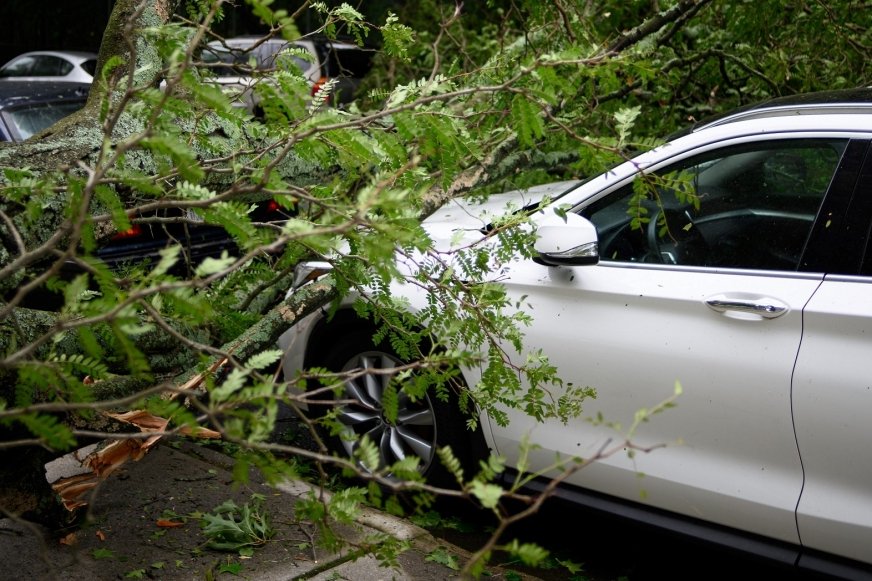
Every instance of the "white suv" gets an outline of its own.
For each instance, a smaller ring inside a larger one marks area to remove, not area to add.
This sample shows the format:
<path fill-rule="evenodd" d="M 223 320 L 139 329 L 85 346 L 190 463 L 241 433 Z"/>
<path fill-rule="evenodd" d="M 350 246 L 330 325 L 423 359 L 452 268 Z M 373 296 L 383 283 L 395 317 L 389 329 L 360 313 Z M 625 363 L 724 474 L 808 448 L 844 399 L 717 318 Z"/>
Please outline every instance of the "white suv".
<path fill-rule="evenodd" d="M 278 68 L 278 60 L 287 49 L 294 48 L 305 51 L 308 55 L 286 54 L 310 85 L 310 96 L 314 96 L 327 81 L 335 79 L 330 98 L 330 104 L 339 105 L 352 101 L 361 79 L 369 70 L 374 51 L 352 43 L 314 38 L 304 38 L 289 42 L 283 39 L 257 36 L 242 36 L 219 41 L 210 42 L 202 52 L 201 58 L 215 76 L 214 81 L 233 94 L 236 99 L 234 105 L 257 112 L 257 98 L 253 89 L 256 83 L 266 78 Z"/>
<path fill-rule="evenodd" d="M 448 443 L 466 461 L 476 460 L 479 442 L 517 467 L 523 438 L 537 445 L 525 460 L 530 474 L 552 466 L 556 457 L 592 457 L 617 436 L 596 417 L 630 426 L 637 411 L 670 397 L 677 381 L 684 387 L 673 408 L 642 425 L 633 441 L 651 453 L 615 454 L 570 475 L 560 493 L 581 503 L 806 568 L 849 577 L 872 574 L 872 299 L 872 88 L 777 99 L 696 126 L 656 148 L 583 183 L 553 184 L 491 198 L 485 206 L 451 201 L 423 223 L 444 250 L 487 236 L 490 217 L 507 198 L 523 208 L 549 195 L 553 201 L 531 211 L 539 226 L 535 258 L 518 258 L 495 276 L 533 321 L 524 331 L 526 346 L 543 349 L 565 382 L 597 389 L 597 397 L 584 403 L 584 419 L 538 421 L 518 409 L 506 409 L 507 425 L 482 417 L 480 432 L 470 433 L 458 408 L 432 397 L 416 400 L 401 397 L 397 422 L 383 421 L 380 400 L 388 375 L 376 374 L 346 383 L 347 394 L 363 405 L 340 407 L 339 416 L 352 432 L 379 442 L 386 466 L 407 455 L 417 455 L 426 476 L 439 478 L 436 448 Z M 316 365 L 338 370 L 392 368 L 402 361 L 385 341 L 374 345 L 372 327 L 347 309 L 330 318 L 316 312 L 283 336 L 286 372 Z M 428 298 L 415 284 L 399 290 L 413 310 L 426 307 Z M 473 387 L 481 378 L 482 368 L 462 369 L 463 382 Z M 641 179 L 658 186 L 649 196 L 636 196 Z M 554 214 L 557 208 L 567 209 L 565 219 Z"/>

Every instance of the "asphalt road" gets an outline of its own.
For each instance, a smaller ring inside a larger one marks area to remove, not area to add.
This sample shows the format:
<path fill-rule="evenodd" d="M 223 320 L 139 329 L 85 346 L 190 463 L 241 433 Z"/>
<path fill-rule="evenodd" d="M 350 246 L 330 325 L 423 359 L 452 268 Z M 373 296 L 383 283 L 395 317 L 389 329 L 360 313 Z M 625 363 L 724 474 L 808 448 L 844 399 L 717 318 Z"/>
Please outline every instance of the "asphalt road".
<path fill-rule="evenodd" d="M 541 513 L 518 524 L 503 537 L 504 543 L 513 539 L 535 543 L 549 551 L 551 568 L 521 569 L 529 572 L 546 581 L 604 581 L 683 580 L 732 581 L 749 577 L 767 579 L 789 579 L 793 581 L 824 581 L 832 578 L 805 573 L 741 553 L 713 546 L 693 539 L 635 524 L 604 517 L 558 499 L 547 502 Z M 468 529 L 462 533 L 455 528 L 430 529 L 434 533 L 469 551 L 479 548 L 487 536 L 491 520 L 483 515 L 471 519 L 468 510 L 454 516 L 466 521 Z M 565 564 L 579 564 L 580 571 L 570 570 Z"/>

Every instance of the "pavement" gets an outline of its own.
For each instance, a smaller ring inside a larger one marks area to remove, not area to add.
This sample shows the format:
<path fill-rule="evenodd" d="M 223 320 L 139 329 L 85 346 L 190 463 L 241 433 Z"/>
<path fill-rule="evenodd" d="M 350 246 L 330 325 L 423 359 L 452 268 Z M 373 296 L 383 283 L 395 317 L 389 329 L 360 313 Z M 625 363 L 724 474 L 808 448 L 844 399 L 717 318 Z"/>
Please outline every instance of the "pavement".
<path fill-rule="evenodd" d="M 61 535 L 49 535 L 35 524 L 9 519 L 0 519 L 0 580 L 41 580 L 88 581 L 110 579 L 220 580 L 243 579 L 260 581 L 311 580 L 385 581 L 461 579 L 458 570 L 471 556 L 466 550 L 438 538 L 409 521 L 367 507 L 352 525 L 336 525 L 333 530 L 345 542 L 341 548 L 327 549 L 322 542 L 328 538 L 315 524 L 298 515 L 295 508 L 301 498 L 323 492 L 300 480 L 272 488 L 255 472 L 244 486 L 234 482 L 234 461 L 217 447 L 182 441 L 158 443 L 144 458 L 124 464 L 96 488 L 80 524 Z M 261 513 L 267 515 L 276 535 L 243 555 L 238 551 L 220 551 L 209 547 L 200 519 L 231 499 L 238 506 L 253 505 L 262 497 Z M 534 576 L 492 566 L 481 577 L 491 580 L 536 581 Z M 376 554 L 385 536 L 401 541 L 404 550 L 391 562 L 380 561 Z"/>

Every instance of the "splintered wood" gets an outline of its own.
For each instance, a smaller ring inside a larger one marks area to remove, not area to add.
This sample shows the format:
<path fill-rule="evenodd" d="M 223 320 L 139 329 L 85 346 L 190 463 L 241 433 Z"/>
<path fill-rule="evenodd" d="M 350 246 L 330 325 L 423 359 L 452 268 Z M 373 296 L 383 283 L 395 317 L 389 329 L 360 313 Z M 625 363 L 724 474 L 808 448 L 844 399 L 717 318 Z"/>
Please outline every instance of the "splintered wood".
<path fill-rule="evenodd" d="M 74 453 L 69 454 L 63 458 L 71 463 L 78 463 L 82 473 L 58 479 L 51 487 L 58 494 L 65 508 L 71 512 L 88 505 L 88 493 L 113 472 L 131 460 L 138 461 L 165 435 L 170 419 L 157 416 L 143 410 L 133 410 L 125 413 L 105 413 L 109 417 L 135 426 L 144 434 L 152 433 L 152 436 L 105 440 L 97 445 L 95 449 L 83 458 Z M 221 439 L 221 434 L 213 430 L 183 426 L 174 432 L 200 438 Z M 228 360 L 222 359 L 211 366 L 209 370 L 194 377 L 181 387 L 182 391 L 191 390 L 199 386 L 208 374 L 220 369 Z M 179 396 L 176 392 L 171 398 Z"/>

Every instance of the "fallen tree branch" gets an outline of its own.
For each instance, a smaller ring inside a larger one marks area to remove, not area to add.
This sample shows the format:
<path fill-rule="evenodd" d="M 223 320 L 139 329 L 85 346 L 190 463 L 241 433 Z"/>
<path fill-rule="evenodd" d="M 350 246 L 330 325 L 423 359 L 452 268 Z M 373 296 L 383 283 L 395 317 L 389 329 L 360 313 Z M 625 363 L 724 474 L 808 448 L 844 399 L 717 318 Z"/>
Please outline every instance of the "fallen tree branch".
<path fill-rule="evenodd" d="M 133 425 L 141 431 L 154 434 L 146 439 L 136 438 L 124 438 L 105 440 L 97 445 L 96 450 L 82 458 L 75 455 L 70 457 L 80 462 L 81 473 L 60 479 L 51 485 L 66 510 L 73 512 L 88 504 L 87 495 L 103 480 L 130 460 L 138 461 L 166 434 L 172 418 L 161 418 L 141 409 L 119 414 L 104 412 L 110 418 Z M 329 281 L 308 285 L 293 293 L 258 322 L 222 349 L 222 355 L 214 357 L 206 370 L 176 379 L 175 383 L 180 384 L 169 397 L 174 399 L 185 393 L 199 389 L 206 379 L 233 361 L 233 354 L 243 360 L 257 353 L 275 345 L 280 335 L 303 317 L 326 304 L 336 296 L 336 287 Z M 206 428 L 191 429 L 185 425 L 175 433 L 203 438 L 221 438 L 220 433 Z"/>

